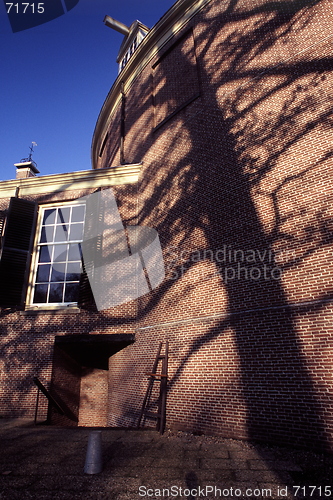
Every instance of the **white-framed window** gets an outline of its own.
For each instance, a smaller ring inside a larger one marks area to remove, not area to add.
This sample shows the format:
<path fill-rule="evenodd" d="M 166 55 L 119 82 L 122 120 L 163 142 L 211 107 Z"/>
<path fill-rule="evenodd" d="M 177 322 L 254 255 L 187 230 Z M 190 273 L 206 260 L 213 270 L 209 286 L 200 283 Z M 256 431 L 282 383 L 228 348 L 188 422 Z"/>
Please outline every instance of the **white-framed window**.
<path fill-rule="evenodd" d="M 83 239 L 85 212 L 85 204 L 81 202 L 72 202 L 67 204 L 40 207 L 36 238 L 34 257 L 31 272 L 31 285 L 27 303 L 28 307 L 46 306 L 53 307 L 77 305 L 80 279 L 82 270 L 81 249 L 81 243 Z"/>

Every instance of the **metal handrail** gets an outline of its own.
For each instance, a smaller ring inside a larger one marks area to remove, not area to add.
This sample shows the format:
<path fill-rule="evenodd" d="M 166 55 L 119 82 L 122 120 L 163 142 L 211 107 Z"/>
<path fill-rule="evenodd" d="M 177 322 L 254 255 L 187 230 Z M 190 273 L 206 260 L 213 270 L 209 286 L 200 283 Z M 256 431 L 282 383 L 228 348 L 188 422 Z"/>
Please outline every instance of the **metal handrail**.
<path fill-rule="evenodd" d="M 48 400 L 61 415 L 65 415 L 65 411 L 61 406 L 54 398 L 47 389 L 37 377 L 33 377 L 33 381 L 38 388 L 36 403 L 35 418 L 35 422 L 36 424 L 38 408 L 39 396 L 39 391 L 41 391 L 45 396 Z"/>

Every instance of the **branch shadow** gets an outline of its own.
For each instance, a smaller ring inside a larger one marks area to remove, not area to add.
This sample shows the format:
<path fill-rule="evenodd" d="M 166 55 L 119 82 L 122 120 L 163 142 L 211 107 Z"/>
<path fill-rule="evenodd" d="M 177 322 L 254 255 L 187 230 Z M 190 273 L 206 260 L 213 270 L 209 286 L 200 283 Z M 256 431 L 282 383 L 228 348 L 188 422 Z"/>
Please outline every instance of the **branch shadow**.
<path fill-rule="evenodd" d="M 316 195 L 315 178 L 327 171 L 332 159 L 332 149 L 328 140 L 320 142 L 318 136 L 332 133 L 332 98 L 325 89 L 333 66 L 323 40 L 323 55 L 309 43 L 306 53 L 304 46 L 287 58 L 281 49 L 292 39 L 298 41 L 318 20 L 319 10 L 325 1 L 307 1 L 264 2 L 250 9 L 235 0 L 218 13 L 208 6 L 200 15 L 200 29 L 196 29 L 196 51 L 201 83 L 201 96 L 154 132 L 153 140 L 140 141 L 140 133 L 130 151 L 129 160 L 148 157 L 149 165 L 142 178 L 140 208 L 136 223 L 156 227 L 164 249 L 172 246 L 186 250 L 190 256 L 198 243 L 197 233 L 204 234 L 207 248 L 214 255 L 224 247 L 238 252 L 239 259 L 231 258 L 226 262 L 214 261 L 220 280 L 221 293 L 226 293 L 228 304 L 223 318 L 191 341 L 168 384 L 171 394 L 189 364 L 204 347 L 219 339 L 222 344 L 226 330 L 232 330 L 239 359 L 239 383 L 246 408 L 247 438 L 254 441 L 281 442 L 294 446 L 314 446 L 331 451 L 330 434 L 325 424 L 323 401 L 300 339 L 299 330 L 302 320 L 323 312 L 332 299 L 331 270 L 327 269 L 325 276 L 326 286 L 319 292 L 311 289 L 312 259 L 318 259 L 332 242 L 332 216 L 329 210 L 331 195 L 319 196 L 321 203 L 313 204 Z M 170 279 L 147 297 L 140 299 L 139 320 L 146 325 L 176 283 Z M 243 261 L 249 251 L 260 252 L 261 258 L 255 261 L 256 274 Z M 181 277 L 188 276 L 197 263 L 188 258 Z M 203 398 L 199 427 L 210 417 Z M 185 53 L 180 64 L 185 75 L 192 68 Z M 149 107 L 146 100 L 140 111 L 139 99 L 136 115 L 147 117 Z M 156 147 L 167 137 L 168 146 L 162 154 Z M 138 123 L 134 122 L 127 132 L 129 143 Z M 309 186 L 307 195 L 299 201 L 294 196 Z M 313 139 L 317 146 L 306 156 L 305 151 Z M 182 264 L 178 261 L 172 270 L 178 275 Z M 211 408 L 214 403 L 210 394 L 206 404 Z M 152 160 L 151 146 L 155 146 L 156 158 Z M 171 76 L 165 71 L 165 82 Z M 261 204 L 269 207 L 264 213 Z M 214 395 L 216 402 L 222 393 Z M 301 279 L 294 278 L 301 271 Z M 288 199 L 294 200 L 289 208 Z"/>

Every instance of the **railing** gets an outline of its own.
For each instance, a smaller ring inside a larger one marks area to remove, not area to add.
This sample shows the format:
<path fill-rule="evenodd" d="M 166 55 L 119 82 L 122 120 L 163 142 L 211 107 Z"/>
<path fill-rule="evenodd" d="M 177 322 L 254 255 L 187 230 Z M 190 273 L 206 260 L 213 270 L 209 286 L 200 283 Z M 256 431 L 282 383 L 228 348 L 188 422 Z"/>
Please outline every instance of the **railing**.
<path fill-rule="evenodd" d="M 37 377 L 33 377 L 33 381 L 38 388 L 38 390 L 36 400 L 35 417 L 34 422 L 36 425 L 37 419 L 38 410 L 39 398 L 39 392 L 41 391 L 45 396 L 48 400 L 51 405 L 62 415 L 66 414 L 64 410 L 61 406 L 53 397 L 47 389 Z"/>

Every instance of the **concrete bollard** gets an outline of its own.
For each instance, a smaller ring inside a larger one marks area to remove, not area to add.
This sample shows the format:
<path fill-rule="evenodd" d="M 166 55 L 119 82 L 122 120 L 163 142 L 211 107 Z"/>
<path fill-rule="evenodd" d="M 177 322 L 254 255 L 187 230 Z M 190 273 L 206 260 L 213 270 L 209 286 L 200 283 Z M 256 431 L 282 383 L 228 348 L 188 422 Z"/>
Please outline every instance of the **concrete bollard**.
<path fill-rule="evenodd" d="M 102 470 L 102 450 L 101 431 L 93 431 L 89 434 L 85 465 L 84 469 L 84 473 L 89 474 L 99 474 Z"/>

